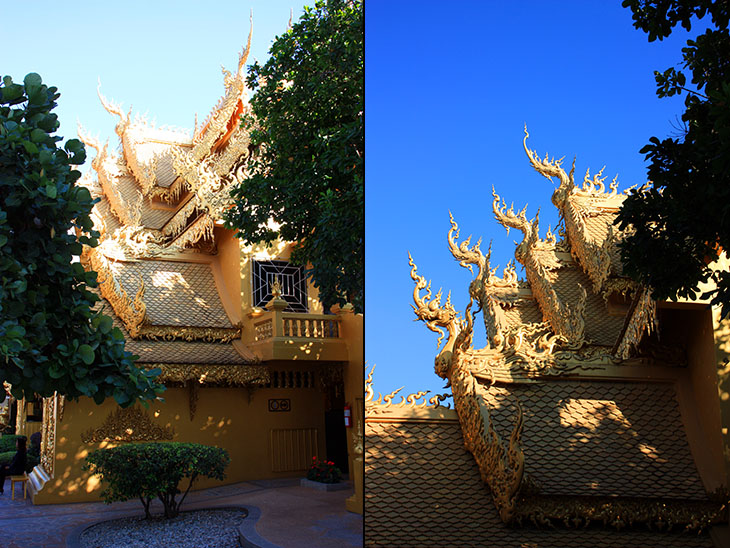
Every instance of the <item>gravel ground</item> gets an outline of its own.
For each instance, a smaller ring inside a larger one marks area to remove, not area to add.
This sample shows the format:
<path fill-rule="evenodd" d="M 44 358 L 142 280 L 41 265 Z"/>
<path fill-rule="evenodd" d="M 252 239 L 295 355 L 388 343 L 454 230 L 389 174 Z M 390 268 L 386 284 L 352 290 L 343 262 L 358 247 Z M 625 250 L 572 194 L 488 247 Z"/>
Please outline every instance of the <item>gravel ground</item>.
<path fill-rule="evenodd" d="M 184 511 L 176 518 L 168 520 L 154 517 L 148 521 L 142 517 L 123 518 L 102 522 L 85 530 L 80 537 L 81 548 L 240 548 L 237 529 L 247 515 L 245 511 L 232 509 Z"/>

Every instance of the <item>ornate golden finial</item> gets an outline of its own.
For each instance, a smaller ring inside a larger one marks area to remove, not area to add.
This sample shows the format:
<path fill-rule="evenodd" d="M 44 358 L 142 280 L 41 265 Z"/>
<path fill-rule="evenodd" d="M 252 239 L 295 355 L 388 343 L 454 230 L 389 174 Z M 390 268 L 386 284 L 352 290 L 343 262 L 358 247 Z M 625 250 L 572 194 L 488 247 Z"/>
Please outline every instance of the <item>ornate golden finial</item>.
<path fill-rule="evenodd" d="M 242 51 L 239 57 L 238 70 L 238 76 L 242 76 L 244 67 L 249 55 L 250 51 L 251 42 L 253 29 L 253 11 L 251 8 L 250 15 L 250 29 L 246 45 Z"/>
<path fill-rule="evenodd" d="M 553 204 L 561 210 L 565 206 L 565 201 L 575 187 L 574 178 L 575 165 L 576 159 L 574 158 L 571 169 L 568 175 L 562 167 L 563 157 L 558 160 L 548 159 L 547 153 L 544 159 L 540 159 L 535 151 L 529 149 L 526 144 L 529 134 L 525 123 L 524 131 L 525 135 L 523 142 L 523 146 L 533 168 L 539 173 L 551 181 L 553 176 L 558 178 L 560 182 L 559 187 L 553 192 L 552 199 Z"/>
<path fill-rule="evenodd" d="M 291 30 L 293 27 L 292 28 L 293 14 L 293 8 L 290 8 L 290 17 L 287 26 L 287 31 Z"/>
<path fill-rule="evenodd" d="M 97 93 L 100 100 L 105 110 L 110 113 L 115 115 L 119 117 L 121 122 L 129 122 L 129 117 L 125 115 L 120 105 L 118 105 L 112 101 L 108 101 L 105 96 L 101 92 L 101 83 L 100 78 L 98 80 Z"/>
<path fill-rule="evenodd" d="M 77 133 L 80 139 L 84 144 L 93 148 L 97 151 L 97 155 L 101 150 L 102 146 L 98 140 L 87 133 L 85 131 L 80 121 L 77 119 Z"/>
<path fill-rule="evenodd" d="M 275 277 L 273 282 L 270 285 L 270 294 L 271 292 L 273 298 L 277 299 L 281 297 L 282 293 L 282 290 L 280 281 L 278 277 Z"/>

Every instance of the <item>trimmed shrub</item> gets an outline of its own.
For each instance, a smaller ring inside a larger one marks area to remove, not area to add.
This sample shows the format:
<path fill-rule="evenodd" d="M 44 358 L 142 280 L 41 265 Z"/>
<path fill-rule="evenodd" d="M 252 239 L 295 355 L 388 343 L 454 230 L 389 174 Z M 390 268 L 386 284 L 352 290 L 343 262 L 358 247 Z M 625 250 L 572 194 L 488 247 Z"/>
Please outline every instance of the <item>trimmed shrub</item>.
<path fill-rule="evenodd" d="M 0 453 L 4 453 L 10 451 L 14 453 L 17 449 L 16 444 L 16 438 L 25 438 L 25 436 L 22 436 L 5 434 L 0 438 Z"/>
<path fill-rule="evenodd" d="M 16 453 L 16 449 L 11 451 L 5 451 L 0 454 L 0 466 L 9 466 L 12 460 Z M 39 464 L 39 457 L 31 454 L 27 452 L 27 459 L 25 471 L 29 474 L 35 466 Z"/>
<path fill-rule="evenodd" d="M 104 488 L 101 494 L 107 504 L 117 501 L 122 501 L 139 498 L 143 504 L 146 518 L 150 518 L 149 505 L 154 498 L 159 498 L 163 505 L 165 518 L 172 518 L 178 515 L 183 502 L 194 482 L 199 477 L 207 477 L 221 480 L 225 479 L 225 470 L 231 460 L 225 449 L 200 444 L 172 442 L 155 442 L 153 443 L 134 443 L 113 448 L 94 451 L 87 455 L 85 469 L 100 477 Z M 180 500 L 176 501 L 176 495 L 180 493 L 179 484 L 186 478 L 190 479 Z"/>

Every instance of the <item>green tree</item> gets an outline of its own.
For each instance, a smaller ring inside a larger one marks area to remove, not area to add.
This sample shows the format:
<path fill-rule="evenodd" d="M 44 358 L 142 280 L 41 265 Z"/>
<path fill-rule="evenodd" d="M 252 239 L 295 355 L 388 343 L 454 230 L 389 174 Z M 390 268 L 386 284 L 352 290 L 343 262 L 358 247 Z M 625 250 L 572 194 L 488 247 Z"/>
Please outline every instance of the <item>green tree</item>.
<path fill-rule="evenodd" d="M 154 399 L 164 388 L 153 381 L 157 373 L 137 369 L 130 353 L 124 350 L 124 338 L 119 329 L 112 327 L 112 319 L 90 309 L 99 298 L 87 288 L 97 287 L 96 273 L 85 271 L 79 261 L 83 244 L 94 246 L 98 244 L 89 215 L 94 202 L 88 190 L 76 184 L 81 173 L 71 168 L 85 161 L 85 148 L 79 140 L 71 139 L 61 148 L 56 147 L 61 137 L 53 135 L 59 125 L 56 114 L 51 113 L 59 96 L 56 88 L 44 85 L 39 75 L 32 73 L 26 76 L 22 85 L 5 76 L 0 87 L 0 282 L 0 381 L 11 383 L 14 397 L 50 396 L 56 391 L 72 399 L 87 395 L 99 403 L 112 395 L 120 405 L 126 406 L 138 399 Z M 0 389 L 0 398 L 4 399 L 5 391 Z"/>
<path fill-rule="evenodd" d="M 193 443 L 165 442 L 153 442 L 151 443 L 134 443 L 108 449 L 103 449 L 91 452 L 86 459 L 85 468 L 101 478 L 104 488 L 101 494 L 107 504 L 117 501 L 122 501 L 139 498 L 143 504 L 146 518 L 150 518 L 150 503 L 157 497 L 163 504 L 165 518 L 173 518 L 178 515 L 182 504 L 197 477 L 206 477 L 221 480 L 225 479 L 225 470 L 231 460 L 225 449 Z M 188 484 L 180 500 L 175 499 L 180 492 L 179 485 L 187 477 Z"/>
<path fill-rule="evenodd" d="M 266 64 L 254 63 L 249 69 L 248 82 L 253 92 L 251 100 L 252 113 L 241 122 L 252 130 L 252 143 L 258 149 L 247 164 L 249 177 L 232 191 L 236 205 L 227 212 L 226 221 L 246 243 L 268 243 L 278 238 L 299 243 L 290 257 L 295 264 L 311 264 L 308 274 L 320 292 L 320 300 L 326 305 L 352 303 L 357 311 L 362 311 L 364 279 L 364 138 L 363 127 L 364 87 L 363 0 L 328 0 L 317 2 L 315 8 L 307 8 L 299 22 L 273 42 Z M 269 223 L 270 219 L 277 223 L 276 229 Z"/>
<path fill-rule="evenodd" d="M 700 283 L 712 281 L 717 288 L 706 294 L 716 304 L 721 304 L 725 315 L 730 312 L 730 272 L 712 266 L 721 250 L 730 251 L 730 36 L 728 32 L 729 3 L 706 0 L 624 0 L 623 6 L 632 9 L 635 27 L 647 33 L 650 42 L 670 35 L 677 23 L 688 31 L 709 13 L 708 28 L 683 48 L 683 61 L 679 70 L 673 67 L 655 74 L 658 97 L 685 94 L 685 110 L 681 117 L 682 123 L 681 134 L 661 140 L 655 137 L 641 150 L 649 161 L 648 176 L 651 183 L 631 193 L 624 202 L 616 221 L 622 229 L 630 227 L 629 235 L 622 241 L 621 250 L 626 272 L 635 279 L 651 287 L 655 298 L 697 297 Z"/>

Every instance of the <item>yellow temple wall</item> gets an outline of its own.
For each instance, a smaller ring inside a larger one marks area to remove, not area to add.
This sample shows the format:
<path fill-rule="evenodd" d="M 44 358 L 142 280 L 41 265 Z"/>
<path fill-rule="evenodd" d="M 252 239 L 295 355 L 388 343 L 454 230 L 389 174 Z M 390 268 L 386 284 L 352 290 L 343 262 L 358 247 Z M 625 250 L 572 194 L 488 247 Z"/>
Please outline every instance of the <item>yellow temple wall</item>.
<path fill-rule="evenodd" d="M 219 294 L 222 300 L 227 300 L 231 303 L 231 307 L 240 314 L 242 310 L 242 305 L 243 293 L 241 275 L 242 260 L 240 248 L 240 240 L 234 237 L 235 231 L 220 228 L 215 228 L 215 235 L 218 253 L 215 259 L 220 268 L 224 285 Z"/>
<path fill-rule="evenodd" d="M 355 437 L 359 434 L 364 436 L 364 334 L 363 315 L 350 312 L 340 313 L 341 321 L 341 333 L 347 343 L 349 360 L 344 369 L 344 388 L 346 402 L 352 407 L 352 428 L 348 429 L 347 442 L 350 475 L 355 491 L 354 495 L 347 500 L 347 509 L 352 512 L 363 514 L 364 486 L 364 468 L 363 455 L 358 455 L 354 450 Z"/>
<path fill-rule="evenodd" d="M 317 388 L 287 389 L 264 388 L 254 391 L 250 400 L 245 388 L 212 388 L 200 387 L 194 420 L 190 421 L 188 388 L 168 388 L 164 395 L 165 403 L 154 402 L 146 411 L 155 425 L 174 429 L 173 441 L 201 443 L 225 448 L 232 459 L 223 482 L 203 478 L 195 483 L 194 489 L 198 489 L 250 480 L 284 477 L 305 477 L 305 468 L 279 472 L 273 470 L 275 457 L 273 436 L 294 438 L 314 435 L 317 441 L 313 447 L 297 447 L 297 451 L 304 452 L 299 460 L 307 466 L 312 456 L 325 454 L 324 397 Z M 55 475 L 34 498 L 34 504 L 62 503 L 99 500 L 101 488 L 98 478 L 82 470 L 86 455 L 92 450 L 117 445 L 109 442 L 85 443 L 80 438 L 85 431 L 101 427 L 109 415 L 119 410 L 111 398 L 98 407 L 91 399 L 83 398 L 80 402 L 66 402 L 63 420 L 57 424 Z M 269 399 L 290 399 L 291 412 L 269 412 Z M 286 365 L 279 364 L 276 369 L 286 369 Z M 137 425 L 124 425 L 134 429 Z"/>

